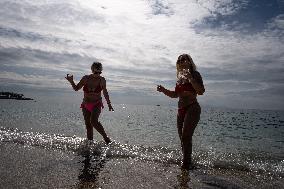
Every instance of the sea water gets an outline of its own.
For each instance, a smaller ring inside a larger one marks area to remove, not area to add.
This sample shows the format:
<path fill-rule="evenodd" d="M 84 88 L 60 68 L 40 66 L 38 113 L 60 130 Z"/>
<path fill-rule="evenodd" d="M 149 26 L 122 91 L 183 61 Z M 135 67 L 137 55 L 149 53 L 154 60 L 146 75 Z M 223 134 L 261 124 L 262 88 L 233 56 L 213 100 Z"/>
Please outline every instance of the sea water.
<path fill-rule="evenodd" d="M 4 188 L 282 188 L 284 184 L 284 112 L 267 110 L 246 110 L 202 107 L 201 118 L 193 137 L 193 162 L 196 168 L 190 171 L 188 175 L 183 175 L 180 169 L 182 154 L 176 126 L 176 116 L 177 108 L 173 106 L 114 104 L 115 112 L 108 112 L 107 108 L 103 109 L 100 120 L 106 131 L 113 141 L 110 145 L 106 145 L 98 133 L 94 131 L 94 141 L 90 142 L 85 139 L 86 133 L 79 101 L 74 102 L 55 98 L 51 99 L 32 101 L 0 100 L 0 122 L 0 185 Z"/>

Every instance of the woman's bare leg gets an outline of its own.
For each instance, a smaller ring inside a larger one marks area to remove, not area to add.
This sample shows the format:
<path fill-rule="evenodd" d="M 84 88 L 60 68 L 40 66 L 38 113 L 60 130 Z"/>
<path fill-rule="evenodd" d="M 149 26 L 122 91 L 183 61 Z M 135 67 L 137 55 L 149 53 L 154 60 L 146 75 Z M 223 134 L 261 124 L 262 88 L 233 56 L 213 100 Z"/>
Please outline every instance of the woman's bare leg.
<path fill-rule="evenodd" d="M 192 147 L 192 137 L 195 129 L 199 121 L 200 117 L 201 109 L 198 103 L 194 104 L 189 107 L 185 116 L 183 129 L 182 134 L 183 153 L 183 163 L 182 168 L 186 169 L 187 171 L 189 168 L 191 163 Z"/>
<path fill-rule="evenodd" d="M 102 135 L 106 143 L 112 142 L 111 141 L 107 135 L 102 125 L 98 120 L 99 116 L 101 112 L 101 109 L 100 108 L 96 108 L 92 111 L 91 116 L 91 123 L 94 128 Z"/>
<path fill-rule="evenodd" d="M 194 130 L 196 126 L 195 126 L 188 125 L 184 126 L 182 138 L 183 144 L 183 163 L 182 168 L 186 169 L 187 171 L 189 168 L 191 163 L 192 145 L 192 138 Z"/>
<path fill-rule="evenodd" d="M 82 110 L 84 118 L 86 128 L 87 132 L 87 139 L 89 140 L 93 140 L 93 128 L 91 124 L 91 114 L 87 109 L 83 108 L 82 109 Z"/>
<path fill-rule="evenodd" d="M 182 134 L 183 126 L 184 118 L 178 114 L 177 117 L 177 126 L 179 137 L 182 144 Z"/>
<path fill-rule="evenodd" d="M 184 153 L 183 150 L 184 150 L 183 146 L 183 142 L 182 137 L 183 129 L 184 117 L 183 116 L 178 114 L 177 117 L 177 127 L 180 140 L 181 143 L 182 153 Z"/>

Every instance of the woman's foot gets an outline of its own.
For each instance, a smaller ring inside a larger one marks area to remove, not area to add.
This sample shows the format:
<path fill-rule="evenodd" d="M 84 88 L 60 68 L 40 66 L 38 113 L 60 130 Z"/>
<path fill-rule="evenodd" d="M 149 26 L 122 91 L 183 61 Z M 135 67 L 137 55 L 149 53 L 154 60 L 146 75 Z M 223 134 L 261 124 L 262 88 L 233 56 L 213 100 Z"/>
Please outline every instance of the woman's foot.
<path fill-rule="evenodd" d="M 106 143 L 106 144 L 110 144 L 112 142 L 110 138 L 108 137 L 104 139 Z"/>
<path fill-rule="evenodd" d="M 191 160 L 187 161 L 189 162 L 182 162 L 181 169 L 183 169 L 189 171 L 187 170 L 192 170 L 196 168 L 193 164 Z"/>
<path fill-rule="evenodd" d="M 196 169 L 196 166 L 195 166 L 191 163 L 186 165 L 184 164 L 182 164 L 181 169 L 183 170 L 187 170 L 187 171 L 191 170 Z"/>
<path fill-rule="evenodd" d="M 178 175 L 177 178 L 181 186 L 185 186 L 184 187 L 187 188 L 186 186 L 188 186 L 188 182 L 190 181 L 189 171 L 182 168 L 181 170 L 181 174 Z"/>

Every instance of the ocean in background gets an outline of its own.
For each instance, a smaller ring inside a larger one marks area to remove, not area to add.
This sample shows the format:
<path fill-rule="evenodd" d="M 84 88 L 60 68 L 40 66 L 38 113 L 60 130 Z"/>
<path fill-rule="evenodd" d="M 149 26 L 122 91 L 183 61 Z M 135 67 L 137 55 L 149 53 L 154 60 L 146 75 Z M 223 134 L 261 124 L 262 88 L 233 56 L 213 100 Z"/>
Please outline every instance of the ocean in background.
<path fill-rule="evenodd" d="M 284 112 L 267 110 L 243 110 L 202 107 L 201 119 L 193 137 L 193 162 L 196 168 L 187 175 L 182 174 L 179 166 L 182 156 L 176 126 L 176 114 L 177 108 L 173 106 L 114 104 L 115 112 L 109 112 L 105 107 L 99 119 L 114 142 L 107 146 L 97 132 L 94 133 L 94 142 L 90 143 L 85 140 L 85 128 L 82 114 L 80 108 L 80 101 L 63 100 L 62 98 L 52 98 L 33 101 L 5 100 L 0 100 L 0 188 L 142 188 L 284 188 Z"/>

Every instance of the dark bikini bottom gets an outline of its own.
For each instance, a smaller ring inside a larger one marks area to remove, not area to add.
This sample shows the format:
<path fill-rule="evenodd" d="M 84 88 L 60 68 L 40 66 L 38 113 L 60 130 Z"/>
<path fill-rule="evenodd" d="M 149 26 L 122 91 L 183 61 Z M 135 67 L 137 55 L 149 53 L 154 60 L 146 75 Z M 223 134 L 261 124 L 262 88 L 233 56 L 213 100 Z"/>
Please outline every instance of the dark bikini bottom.
<path fill-rule="evenodd" d="M 184 119 L 185 116 L 189 108 L 191 108 L 196 105 L 200 106 L 198 105 L 200 104 L 196 101 L 192 103 L 191 104 L 184 107 L 178 108 L 178 116 L 183 119 Z"/>

